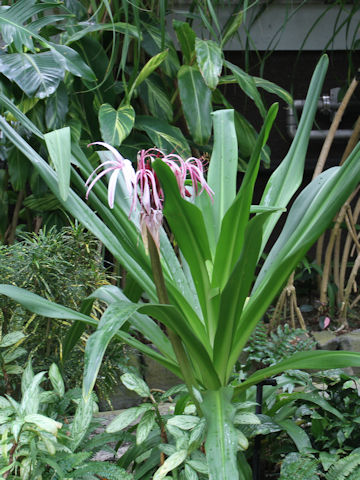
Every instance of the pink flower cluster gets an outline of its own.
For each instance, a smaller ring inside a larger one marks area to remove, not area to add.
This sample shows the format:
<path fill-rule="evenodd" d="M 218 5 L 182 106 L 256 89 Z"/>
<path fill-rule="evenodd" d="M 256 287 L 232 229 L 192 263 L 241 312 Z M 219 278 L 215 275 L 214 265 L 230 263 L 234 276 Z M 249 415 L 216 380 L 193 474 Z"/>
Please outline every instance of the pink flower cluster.
<path fill-rule="evenodd" d="M 119 174 L 123 175 L 129 195 L 132 199 L 129 217 L 139 202 L 140 206 L 140 224 L 141 234 L 145 245 L 147 248 L 147 237 L 146 233 L 148 229 L 154 240 L 155 244 L 159 247 L 159 232 L 162 222 L 162 214 L 164 195 L 156 175 L 152 167 L 152 162 L 156 159 L 161 159 L 171 168 L 176 178 L 180 194 L 184 198 L 200 194 L 203 190 L 212 198 L 213 192 L 205 180 L 202 160 L 192 157 L 184 161 L 178 154 L 171 154 L 167 155 L 157 149 L 141 150 L 137 156 L 137 167 L 136 172 L 130 161 L 126 159 L 112 146 L 103 142 L 94 142 L 93 144 L 104 146 L 113 154 L 113 159 L 104 162 L 93 171 L 86 183 L 87 188 L 86 199 L 97 181 L 107 174 L 111 173 L 108 185 L 108 202 L 111 209 L 114 205 L 116 187 Z M 192 187 L 191 191 L 186 187 L 188 183 Z"/>

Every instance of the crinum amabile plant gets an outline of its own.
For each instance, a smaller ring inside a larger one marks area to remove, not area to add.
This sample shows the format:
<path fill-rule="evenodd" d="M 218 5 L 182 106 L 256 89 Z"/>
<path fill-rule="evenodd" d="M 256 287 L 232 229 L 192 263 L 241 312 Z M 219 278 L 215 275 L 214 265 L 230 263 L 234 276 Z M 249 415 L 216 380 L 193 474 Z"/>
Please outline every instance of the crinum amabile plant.
<path fill-rule="evenodd" d="M 147 235 L 147 230 L 158 248 L 160 243 L 159 234 L 163 218 L 163 208 L 164 194 L 151 163 L 156 159 L 160 159 L 169 166 L 177 181 L 180 195 L 184 198 L 200 194 L 204 189 L 211 198 L 213 193 L 204 179 L 202 159 L 191 157 L 184 161 L 178 154 L 166 154 L 155 148 L 140 151 L 137 156 L 137 167 L 136 172 L 130 161 L 126 159 L 112 146 L 103 142 L 95 142 L 90 145 L 98 145 L 106 147 L 114 156 L 95 169 L 86 182 L 87 187 L 86 198 L 97 181 L 107 174 L 111 173 L 108 186 L 108 203 L 110 208 L 114 208 L 115 192 L 119 175 L 123 176 L 128 194 L 131 199 L 131 206 L 129 212 L 129 218 L 139 203 L 140 207 L 140 230 L 146 249 L 148 244 Z M 97 174 L 100 168 L 104 169 Z M 197 186 L 201 187 L 200 193 Z M 189 189 L 189 181 L 192 194 Z"/>
<path fill-rule="evenodd" d="M 238 432 L 234 426 L 235 411 L 234 404 L 248 387 L 286 369 L 307 368 L 330 368 L 360 365 L 360 353 L 315 351 L 299 353 L 273 366 L 257 371 L 235 388 L 228 383 L 233 367 L 253 330 L 297 264 L 325 229 L 360 180 L 360 146 L 356 147 L 342 167 L 328 169 L 299 194 L 287 216 L 285 225 L 262 265 L 258 264 L 274 226 L 301 183 L 309 137 L 328 61 L 324 55 L 315 70 L 296 136 L 287 155 L 269 179 L 259 205 L 251 205 L 261 154 L 277 112 L 277 104 L 269 109 L 240 187 L 237 192 L 237 140 L 232 109 L 213 112 L 214 142 L 206 182 L 196 159 L 188 163 L 153 150 L 140 153 L 140 170 L 133 172 L 130 165 L 115 152 L 99 152 L 103 171 L 97 170 L 84 189 L 84 182 L 91 174 L 93 167 L 84 155 L 73 147 L 82 177 L 74 168 L 72 181 L 85 197 L 87 187 L 90 207 L 71 189 L 61 196 L 56 173 L 4 120 L 0 120 L 4 132 L 32 161 L 67 210 L 94 233 L 128 272 L 124 291 L 113 285 L 101 287 L 85 300 L 79 313 L 12 286 L 0 285 L 0 292 L 13 298 L 34 312 L 49 317 L 69 319 L 75 321 L 63 345 L 63 355 L 65 359 L 87 324 L 96 326 L 86 345 L 83 390 L 84 403 L 89 399 L 106 347 L 115 335 L 157 361 L 184 380 L 199 414 L 205 417 L 207 424 L 205 447 L 211 480 L 247 479 L 244 456 L 239 453 Z M 104 301 L 108 306 L 98 322 L 90 316 L 91 306 L 96 299 Z M 161 209 L 176 245 L 175 251 L 158 219 L 151 215 Z M 205 190 L 202 195 L 187 197 L 187 186 L 180 174 L 189 178 L 193 190 Z M 148 237 L 148 253 L 141 239 L 141 232 L 155 230 Z M 131 334 L 137 331 L 148 340 L 144 344 Z M 176 456 L 177 463 L 186 460 L 186 451 Z M 60 139 L 67 134 L 63 129 L 52 133 Z M 160 469 L 153 478 L 164 478 Z M 142 229 L 136 217 L 142 214 Z M 102 182 L 108 172 L 110 182 Z M 140 301 L 145 291 L 147 303 Z M 166 326 L 166 334 L 156 321 Z"/>

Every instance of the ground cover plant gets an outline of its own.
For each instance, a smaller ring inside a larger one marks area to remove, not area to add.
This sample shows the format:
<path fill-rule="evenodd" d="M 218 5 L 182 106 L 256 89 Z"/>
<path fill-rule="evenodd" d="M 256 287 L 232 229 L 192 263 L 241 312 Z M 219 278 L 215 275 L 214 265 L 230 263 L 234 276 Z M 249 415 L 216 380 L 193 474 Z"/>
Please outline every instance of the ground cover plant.
<path fill-rule="evenodd" d="M 106 269 L 103 260 L 101 245 L 95 237 L 77 223 L 70 227 L 43 229 L 37 234 L 24 235 L 13 245 L 0 245 L 0 282 L 15 285 L 29 290 L 53 301 L 76 309 L 80 308 L 82 299 L 91 293 L 95 285 L 102 286 L 116 279 L 110 272 L 110 266 Z M 32 314 L 8 298 L 2 297 L 0 301 L 0 310 L 1 314 L 0 333 L 3 336 L 10 332 L 19 331 L 23 333 L 22 351 L 33 358 L 32 364 L 35 372 L 47 370 L 54 361 L 60 366 L 67 388 L 81 385 L 83 366 L 83 355 L 86 341 L 92 330 L 84 331 L 81 339 L 66 360 L 62 356 L 62 344 L 69 328 L 70 323 L 62 319 L 55 320 Z M 110 356 L 111 346 L 103 369 L 99 376 L 96 388 L 101 394 L 102 399 L 109 399 L 109 394 L 126 364 L 126 355 L 119 342 Z M 21 361 L 16 369 L 4 368 L 10 380 L 3 390 L 16 392 L 19 386 L 18 377 L 14 375 L 21 366 Z"/>
<path fill-rule="evenodd" d="M 254 280 L 256 266 L 273 227 L 301 181 L 308 139 L 327 63 L 325 55 L 315 70 L 297 134 L 288 155 L 270 179 L 259 205 L 251 206 L 252 195 L 261 155 L 277 111 L 276 104 L 270 108 L 240 188 L 236 193 L 237 149 L 232 110 L 220 110 L 213 114 L 215 142 L 206 181 L 198 159 L 191 159 L 187 163 L 175 155 L 152 150 L 139 152 L 138 172 L 133 171 L 131 164 L 109 146 L 100 155 L 105 169 L 85 186 L 77 170 L 72 171 L 73 183 L 88 199 L 96 214 L 45 161 L 4 119 L 0 119 L 4 133 L 32 162 L 64 207 L 96 235 L 132 276 L 132 288 L 124 293 L 116 286 L 104 286 L 92 293 L 83 304 L 80 312 L 59 305 L 13 286 L 1 285 L 0 290 L 34 312 L 75 321 L 64 347 L 64 354 L 68 354 L 87 323 L 98 327 L 86 344 L 83 401 L 86 406 L 110 338 L 118 337 L 161 363 L 184 380 L 198 414 L 206 419 L 205 451 L 211 479 L 249 477 L 249 470 L 244 456 L 239 452 L 238 433 L 234 426 L 235 411 L 233 402 L 242 400 L 247 389 L 266 378 L 289 368 L 338 367 L 360 364 L 359 353 L 315 351 L 298 353 L 272 366 L 259 370 L 235 388 L 228 384 L 234 366 L 252 331 L 291 272 L 328 224 L 359 180 L 359 146 L 355 148 L 342 167 L 327 170 L 306 188 L 293 204 L 282 232 Z M 51 156 L 71 162 L 60 147 L 66 132 L 62 129 L 52 132 L 53 142 L 49 150 Z M 108 306 L 98 322 L 88 315 L 94 299 L 105 301 Z M 93 169 L 84 155 L 80 156 L 80 172 L 87 178 Z M 185 452 L 177 450 L 164 462 L 181 464 L 185 458 Z M 161 224 L 163 214 L 176 244 L 175 251 Z M 132 334 L 136 330 L 157 347 L 155 351 Z M 100 180 L 110 173 L 108 189 Z M 168 335 L 155 323 L 154 318 L 165 326 Z M 146 292 L 147 303 L 142 301 L 142 292 Z M 157 476 L 166 477 L 165 467 Z M 186 180 L 188 170 L 192 177 Z"/>

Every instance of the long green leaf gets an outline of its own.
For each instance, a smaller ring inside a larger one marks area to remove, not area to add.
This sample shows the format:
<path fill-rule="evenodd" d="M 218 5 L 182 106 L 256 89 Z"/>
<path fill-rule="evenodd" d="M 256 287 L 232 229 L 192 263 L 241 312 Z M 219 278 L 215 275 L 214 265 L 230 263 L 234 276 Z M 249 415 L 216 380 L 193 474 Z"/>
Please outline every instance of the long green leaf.
<path fill-rule="evenodd" d="M 229 387 L 216 390 L 204 392 L 204 399 L 201 407 L 207 422 L 207 435 L 205 444 L 207 461 L 209 468 L 209 479 L 212 480 L 226 479 L 239 480 L 236 456 L 237 448 L 237 433 L 234 426 L 235 409 L 231 402 L 233 390 Z"/>
<path fill-rule="evenodd" d="M 171 305 L 159 305 L 147 304 L 140 308 L 141 311 L 155 318 L 168 327 L 180 337 L 188 352 L 194 367 L 201 379 L 201 383 L 208 389 L 217 389 L 220 385 L 218 377 L 214 368 L 209 354 L 210 348 L 206 333 L 202 327 L 203 333 L 200 337 L 195 334 L 195 326 L 189 325 L 179 311 Z"/>
<path fill-rule="evenodd" d="M 303 258 L 310 247 L 329 225 L 335 215 L 359 182 L 360 176 L 360 144 L 353 151 L 343 166 L 326 171 L 310 183 L 298 197 L 289 213 L 287 222 L 281 234 L 267 258 L 259 274 L 249 301 L 238 324 L 238 327 L 234 342 L 233 361 L 235 361 L 236 352 L 239 353 L 245 344 L 254 327 L 299 261 Z"/>
<path fill-rule="evenodd" d="M 281 426 L 283 430 L 285 430 L 295 444 L 299 452 L 304 452 L 311 450 L 312 448 L 311 442 L 309 437 L 305 431 L 292 420 L 288 419 L 283 420 L 275 422 Z"/>
<path fill-rule="evenodd" d="M 133 83 L 129 92 L 128 100 L 129 102 L 135 89 L 155 70 L 157 69 L 166 58 L 168 54 L 168 50 L 164 50 L 166 51 L 161 52 L 150 59 L 144 66 L 138 75 Z"/>
<path fill-rule="evenodd" d="M 222 220 L 226 212 L 236 197 L 236 177 L 238 160 L 237 143 L 236 134 L 234 124 L 234 111 L 229 109 L 227 110 L 218 110 L 212 114 L 214 129 L 214 145 L 208 173 L 208 183 L 214 192 L 214 198 L 212 208 L 208 207 L 202 210 L 206 220 L 206 224 L 209 225 L 208 232 L 209 237 L 212 241 L 213 249 L 217 242 Z"/>
<path fill-rule="evenodd" d="M 167 337 L 162 330 L 152 319 L 145 315 L 135 312 L 131 318 L 131 324 L 146 338 L 156 346 L 162 354 L 175 361 L 175 356 L 170 343 Z M 100 300 L 110 305 L 119 301 L 129 301 L 118 287 L 111 285 L 105 285 L 94 291 L 88 298 L 92 302 L 96 299 Z"/>
<path fill-rule="evenodd" d="M 140 39 L 139 31 L 136 27 L 128 23 L 120 22 L 108 23 L 94 24 L 90 24 L 86 22 L 82 22 L 77 25 L 85 27 L 84 28 L 64 38 L 66 44 L 68 45 L 79 40 L 90 33 L 101 31 L 114 31 L 119 33 L 126 34 L 136 39 Z"/>
<path fill-rule="evenodd" d="M 97 325 L 98 322 L 87 315 L 82 314 L 64 306 L 54 303 L 24 289 L 11 285 L 0 284 L 0 293 L 11 298 L 32 312 L 45 317 L 50 318 L 74 320 L 77 320 L 88 323 L 92 325 Z"/>
<path fill-rule="evenodd" d="M 250 288 L 252 284 L 261 243 L 263 225 L 270 212 L 255 216 L 249 223 L 245 231 L 242 252 L 223 290 L 220 295 L 220 308 L 218 317 L 219 319 L 214 344 L 214 362 L 223 385 L 226 385 L 229 376 L 232 370 L 232 364 L 228 365 L 228 360 L 232 349 L 232 345 L 237 323 L 241 315 L 245 301 L 249 293 Z"/>
<path fill-rule="evenodd" d="M 257 371 L 241 384 L 234 389 L 234 398 L 243 391 L 252 386 L 270 377 L 287 370 L 294 369 L 302 369 L 325 370 L 337 368 L 356 367 L 360 366 L 360 352 L 332 351 L 318 350 L 316 351 L 299 352 L 284 360 L 274 365 Z"/>
<path fill-rule="evenodd" d="M 165 196 L 164 213 L 175 236 L 182 252 L 188 263 L 192 274 L 205 320 L 210 331 L 214 332 L 213 319 L 211 315 L 211 311 L 209 295 L 210 286 L 209 277 L 206 266 L 207 261 L 210 261 L 211 257 L 204 220 L 200 210 L 194 205 L 181 198 L 175 177 L 168 166 L 163 162 L 159 160 L 153 162 L 153 166 L 160 180 Z"/>
<path fill-rule="evenodd" d="M 24 289 L 10 285 L 6 285 L 0 284 L 0 294 L 6 295 L 25 307 L 30 311 L 48 318 L 65 319 L 82 322 L 88 325 L 97 326 L 98 321 L 87 315 L 80 313 L 68 308 L 45 299 Z M 142 343 L 127 333 L 118 330 L 116 337 L 120 338 L 126 343 L 142 352 L 146 355 L 163 365 L 180 378 L 182 378 L 180 370 L 175 362 L 165 357 L 152 348 Z"/>
<path fill-rule="evenodd" d="M 276 205 L 280 207 L 286 207 L 291 198 L 302 182 L 305 158 L 309 140 L 309 136 L 317 109 L 318 101 L 327 69 L 328 63 L 328 58 L 325 54 L 321 58 L 314 72 L 309 88 L 306 100 L 297 132 L 288 153 L 280 165 L 271 176 L 267 184 L 262 197 L 261 205 L 265 206 L 270 205 Z M 281 214 L 279 213 L 269 218 L 263 239 L 263 249 L 277 221 Z"/>
<path fill-rule="evenodd" d="M 225 65 L 231 70 L 234 75 L 236 80 L 241 88 L 247 96 L 253 100 L 263 118 L 266 114 L 266 110 L 259 92 L 256 85 L 254 78 L 248 74 L 243 70 L 239 67 L 225 60 Z"/>
<path fill-rule="evenodd" d="M 278 110 L 278 105 L 274 104 L 269 111 L 261 131 L 256 141 L 253 152 L 250 159 L 249 164 L 237 196 L 235 200 L 225 214 L 221 226 L 221 231 L 217 246 L 214 262 L 214 269 L 212 281 L 212 288 L 223 288 L 233 268 L 239 257 L 243 245 L 245 229 L 248 222 L 254 187 L 260 163 L 260 158 L 261 152 L 267 140 Z M 219 195 L 230 195 L 227 191 L 227 186 L 230 182 L 229 181 L 220 186 L 221 190 Z"/>
<path fill-rule="evenodd" d="M 330 412 L 341 420 L 344 420 L 344 415 L 340 411 L 335 408 L 324 398 L 321 395 L 322 391 L 320 394 L 305 392 L 294 392 L 294 393 L 282 395 L 280 401 L 275 404 L 269 411 L 269 416 L 273 416 L 277 411 L 281 407 L 290 403 L 296 402 L 297 400 L 301 400 L 309 403 L 309 402 L 319 406 L 326 411 Z"/>
<path fill-rule="evenodd" d="M 95 384 L 96 380 L 107 346 L 116 333 L 135 311 L 137 310 L 138 306 L 129 302 L 119 302 L 119 301 L 110 305 L 105 311 L 100 320 L 96 331 L 91 335 L 87 341 L 85 351 L 84 364 L 83 395 L 85 399 L 89 397 Z"/>
<path fill-rule="evenodd" d="M 59 190 L 60 195 L 63 201 L 66 201 L 69 191 L 70 186 L 71 150 L 71 141 L 70 128 L 66 127 L 45 134 L 44 137 L 49 154 L 58 176 Z"/>
<path fill-rule="evenodd" d="M 205 83 L 200 72 L 194 67 L 183 65 L 178 72 L 178 83 L 181 101 L 186 122 L 193 139 L 198 145 L 205 145 L 209 140 L 211 133 L 211 119 L 210 114 L 212 110 L 211 99 L 211 91 Z"/>
<path fill-rule="evenodd" d="M 30 121 L 22 111 L 7 97 L 0 91 L 0 102 L 25 128 L 34 134 L 38 137 L 42 139 L 43 135 L 42 133 L 34 123 Z"/>
<path fill-rule="evenodd" d="M 341 207 L 360 180 L 360 145 L 358 145 L 342 167 L 330 169 L 315 179 L 298 197 L 289 213 L 287 222 L 278 240 L 269 254 L 259 274 L 249 301 L 238 324 L 237 332 L 234 341 L 234 348 L 232 354 L 232 361 L 236 361 L 235 359 L 245 344 L 254 327 L 299 261 L 303 258 L 310 247 L 329 225 L 336 213 Z"/>

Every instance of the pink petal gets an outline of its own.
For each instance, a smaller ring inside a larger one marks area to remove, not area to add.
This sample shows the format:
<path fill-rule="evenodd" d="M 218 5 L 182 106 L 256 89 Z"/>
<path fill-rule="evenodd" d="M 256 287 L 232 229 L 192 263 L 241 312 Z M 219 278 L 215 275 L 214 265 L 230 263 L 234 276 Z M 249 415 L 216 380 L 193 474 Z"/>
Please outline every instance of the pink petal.
<path fill-rule="evenodd" d="M 326 317 L 324 320 L 323 329 L 327 328 L 329 326 L 330 322 L 331 321 L 329 317 Z"/>

